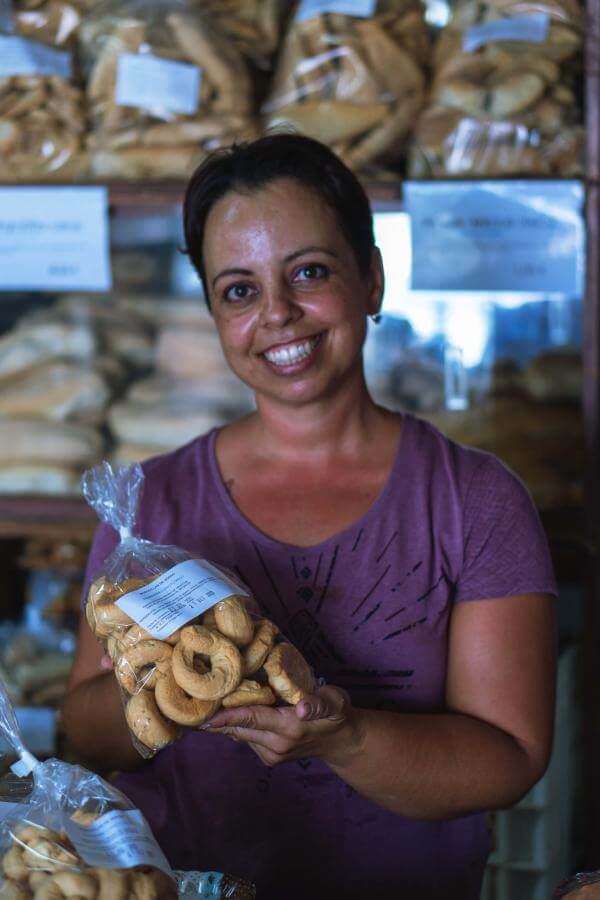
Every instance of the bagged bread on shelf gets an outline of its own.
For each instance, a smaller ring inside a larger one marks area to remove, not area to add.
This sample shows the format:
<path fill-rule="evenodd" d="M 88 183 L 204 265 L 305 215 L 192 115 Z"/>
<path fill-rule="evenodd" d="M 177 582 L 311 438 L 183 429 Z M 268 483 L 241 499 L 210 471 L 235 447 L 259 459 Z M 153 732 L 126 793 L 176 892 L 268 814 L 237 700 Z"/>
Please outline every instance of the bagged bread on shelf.
<path fill-rule="evenodd" d="M 185 727 L 198 727 L 222 707 L 298 702 L 316 687 L 314 674 L 298 650 L 281 636 L 276 625 L 259 614 L 257 603 L 246 587 L 230 573 L 173 545 L 158 545 L 133 535 L 144 477 L 141 465 L 114 469 L 106 462 L 85 473 L 82 482 L 84 496 L 102 520 L 119 532 L 120 542 L 101 567 L 87 593 L 85 612 L 90 627 L 111 657 L 125 705 L 125 715 L 136 747 L 143 757 L 149 757 L 177 739 Z"/>
<path fill-rule="evenodd" d="M 67 48 L 74 45 L 81 18 L 81 10 L 78 3 L 61 0 L 13 0 L 12 5 L 13 11 L 15 32 L 21 36 L 52 46 Z"/>
<path fill-rule="evenodd" d="M 583 173 L 584 132 L 578 82 L 583 38 L 583 11 L 574 0 L 505 0 L 501 2 L 460 0 L 435 47 L 433 77 L 428 105 L 417 123 L 409 157 L 409 174 L 413 177 L 530 175 L 575 177 Z"/>
<path fill-rule="evenodd" d="M 339 3 L 303 1 L 299 5 L 285 37 L 270 92 L 262 108 L 266 126 L 274 128 L 294 129 L 329 144 L 347 164 L 358 171 L 397 162 L 403 157 L 406 139 L 425 100 L 426 76 L 430 46 L 421 0 L 383 0 L 367 3 L 361 1 L 344 3 L 345 14 L 338 13 Z"/>
<path fill-rule="evenodd" d="M 32 416 L 58 421 L 73 419 L 98 420 L 110 397 L 110 391 L 104 378 L 92 368 L 65 361 L 56 360 L 46 362 L 13 376 L 0 379 L 0 425 L 3 416 Z"/>
<path fill-rule="evenodd" d="M 17 777 L 12 785 L 12 794 L 17 802 L 11 803 L 11 791 L 7 795 L 0 811 L 0 898 L 48 900 L 65 897 L 93 898 L 175 900 L 178 893 L 175 877 L 143 816 L 122 793 L 91 771 L 56 759 L 38 760 L 24 745 L 14 711 L 0 682 L 0 733 L 18 759 L 11 768 Z"/>
<path fill-rule="evenodd" d="M 91 465 L 101 457 L 103 445 L 102 437 L 95 428 L 77 423 L 69 423 L 50 421 L 45 419 L 21 416 L 17 418 L 7 417 L 0 418 L 0 467 L 20 463 L 27 463 L 84 467 Z"/>
<path fill-rule="evenodd" d="M 44 362 L 59 359 L 88 360 L 93 356 L 96 349 L 96 341 L 93 332 L 86 323 L 69 323 L 44 315 L 38 318 L 35 314 L 30 317 L 22 319 L 15 328 L 0 337 L 0 378 L 16 375 Z"/>
<path fill-rule="evenodd" d="M 8 181 L 76 178 L 86 174 L 87 162 L 84 147 L 84 135 L 86 127 L 82 92 L 77 84 L 71 49 L 65 49 L 76 25 L 65 20 L 67 5 L 58 3 L 52 7 L 53 12 L 36 10 L 37 26 L 32 23 L 19 3 L 10 15 L 2 16 L 4 31 L 0 32 L 0 179 Z M 56 21 L 49 21 L 49 15 L 56 15 Z"/>
<path fill-rule="evenodd" d="M 187 177 L 208 152 L 242 137 L 254 136 L 256 132 L 253 116 L 253 85 L 245 63 L 239 52 L 210 19 L 184 0 L 103 0 L 84 18 L 80 30 L 84 66 L 87 73 L 87 97 L 92 118 L 89 146 L 93 174 L 99 177 L 152 178 Z"/>

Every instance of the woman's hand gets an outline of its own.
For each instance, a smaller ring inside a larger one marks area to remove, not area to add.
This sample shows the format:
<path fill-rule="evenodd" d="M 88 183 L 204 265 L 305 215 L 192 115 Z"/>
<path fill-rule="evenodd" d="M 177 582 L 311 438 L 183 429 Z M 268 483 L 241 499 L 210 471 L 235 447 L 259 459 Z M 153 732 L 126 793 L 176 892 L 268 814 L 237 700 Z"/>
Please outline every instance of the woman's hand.
<path fill-rule="evenodd" d="M 221 710 L 200 729 L 230 736 L 235 740 L 246 742 L 266 765 L 271 767 L 281 763 L 301 758 L 319 758 L 328 763 L 339 763 L 360 750 L 361 738 L 357 712 L 352 706 L 348 694 L 340 688 L 326 686 L 320 688 L 293 707 L 248 706 Z"/>

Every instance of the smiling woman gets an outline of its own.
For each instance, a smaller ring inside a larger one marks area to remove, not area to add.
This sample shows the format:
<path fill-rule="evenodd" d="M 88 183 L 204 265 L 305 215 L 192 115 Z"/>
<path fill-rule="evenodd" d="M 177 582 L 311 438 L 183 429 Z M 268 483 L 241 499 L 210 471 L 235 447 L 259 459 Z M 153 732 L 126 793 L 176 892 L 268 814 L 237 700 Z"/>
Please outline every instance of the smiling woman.
<path fill-rule="evenodd" d="M 545 538 L 530 497 L 521 482 L 493 456 L 456 444 L 416 417 L 391 412 L 373 403 L 365 382 L 362 354 L 368 316 L 378 313 L 384 284 L 367 197 L 355 177 L 324 145 L 298 135 L 272 135 L 213 155 L 192 177 L 184 205 L 186 247 L 200 277 L 229 366 L 256 394 L 255 412 L 144 465 L 147 490 L 139 513 L 142 534 L 154 542 L 175 544 L 236 571 L 260 601 L 263 612 L 301 652 L 324 682 L 312 695 L 290 707 L 250 706 L 220 710 L 201 731 L 190 733 L 141 766 L 131 746 L 111 674 L 102 673 L 101 651 L 84 619 L 63 722 L 74 747 L 101 765 L 122 769 L 119 785 L 143 811 L 175 868 L 225 869 L 256 881 L 261 900 L 400 898 L 477 900 L 489 845 L 483 812 L 515 803 L 543 774 L 551 748 L 555 668 L 554 579 Z M 117 535 L 101 525 L 89 561 L 90 574 L 116 545 Z"/>

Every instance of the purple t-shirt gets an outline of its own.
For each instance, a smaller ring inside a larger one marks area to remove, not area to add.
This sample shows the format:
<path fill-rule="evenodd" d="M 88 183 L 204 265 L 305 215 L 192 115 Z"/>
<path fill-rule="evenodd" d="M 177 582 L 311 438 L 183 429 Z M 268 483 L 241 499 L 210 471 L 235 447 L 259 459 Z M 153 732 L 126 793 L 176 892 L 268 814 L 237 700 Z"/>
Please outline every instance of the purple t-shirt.
<path fill-rule="evenodd" d="M 443 711 L 449 615 L 455 603 L 534 591 L 557 593 L 547 543 L 530 496 L 521 482 L 494 456 L 453 443 L 427 423 L 406 414 L 396 459 L 387 483 L 377 500 L 353 525 L 318 545 L 305 548 L 280 543 L 265 535 L 238 511 L 225 486 L 216 463 L 214 430 L 179 449 L 144 463 L 146 479 L 138 525 L 138 535 L 155 542 L 177 544 L 194 555 L 234 569 L 251 589 L 264 611 L 300 649 L 321 677 L 346 689 L 357 706 L 403 711 Z M 173 867 L 227 871 L 256 881 L 260 900 L 346 898 L 477 899 L 488 850 L 488 836 L 483 814 L 438 822 L 408 820 L 378 807 L 345 784 L 319 760 L 305 759 L 267 768 L 245 744 L 202 732 L 191 732 L 133 773 L 121 774 L 117 785 L 141 808 Z M 103 524 L 98 530 L 89 561 L 89 577 L 100 573 L 104 559 L 117 543 L 116 532 Z"/>

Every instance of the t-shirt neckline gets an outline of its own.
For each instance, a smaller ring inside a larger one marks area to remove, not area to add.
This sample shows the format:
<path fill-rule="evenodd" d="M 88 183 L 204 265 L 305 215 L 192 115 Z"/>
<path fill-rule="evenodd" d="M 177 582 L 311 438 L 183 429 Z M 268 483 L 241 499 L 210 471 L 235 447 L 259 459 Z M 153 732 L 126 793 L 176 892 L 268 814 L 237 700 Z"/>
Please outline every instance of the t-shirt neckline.
<path fill-rule="evenodd" d="M 234 502 L 223 480 L 216 456 L 216 439 L 220 428 L 213 428 L 208 435 L 208 456 L 210 471 L 220 499 L 230 520 L 246 532 L 252 541 L 275 548 L 287 548 L 298 553 L 305 553 L 322 550 L 331 544 L 336 544 L 353 531 L 367 526 L 371 520 L 377 517 L 384 506 L 391 492 L 397 488 L 399 475 L 409 450 L 415 419 L 411 414 L 403 412 L 401 432 L 395 457 L 386 482 L 379 494 L 366 511 L 356 520 L 341 531 L 314 545 L 302 546 L 279 541 L 262 531 L 250 521 Z"/>

